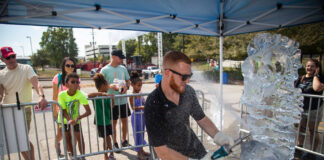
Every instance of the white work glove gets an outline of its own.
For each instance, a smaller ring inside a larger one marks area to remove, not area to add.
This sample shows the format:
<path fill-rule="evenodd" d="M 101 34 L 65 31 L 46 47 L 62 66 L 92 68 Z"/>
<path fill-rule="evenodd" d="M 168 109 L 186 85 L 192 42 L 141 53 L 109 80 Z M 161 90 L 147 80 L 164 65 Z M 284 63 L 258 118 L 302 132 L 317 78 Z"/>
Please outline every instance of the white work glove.
<path fill-rule="evenodd" d="M 214 139 L 213 137 L 214 143 L 215 143 L 220 146 L 221 146 L 225 144 L 230 144 L 228 145 L 232 146 L 234 145 L 234 141 L 233 138 L 225 134 L 220 131 L 214 136 Z"/>

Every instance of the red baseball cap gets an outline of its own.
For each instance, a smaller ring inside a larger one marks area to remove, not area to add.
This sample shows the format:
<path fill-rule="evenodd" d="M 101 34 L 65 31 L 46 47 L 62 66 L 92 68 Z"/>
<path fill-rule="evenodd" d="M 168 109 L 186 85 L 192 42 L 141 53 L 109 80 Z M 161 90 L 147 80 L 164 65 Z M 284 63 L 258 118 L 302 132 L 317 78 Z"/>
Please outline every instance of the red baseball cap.
<path fill-rule="evenodd" d="M 1 48 L 2 58 L 7 58 L 8 56 L 16 54 L 12 49 L 11 47 L 3 47 Z"/>

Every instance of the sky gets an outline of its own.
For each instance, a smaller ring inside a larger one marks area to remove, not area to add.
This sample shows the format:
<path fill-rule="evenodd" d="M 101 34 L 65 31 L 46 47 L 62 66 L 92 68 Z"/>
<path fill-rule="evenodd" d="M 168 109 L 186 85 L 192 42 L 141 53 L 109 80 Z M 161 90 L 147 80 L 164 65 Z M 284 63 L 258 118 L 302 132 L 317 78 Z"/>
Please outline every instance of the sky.
<path fill-rule="evenodd" d="M 13 48 L 14 52 L 19 56 L 31 56 L 31 50 L 33 50 L 33 53 L 40 49 L 39 41 L 41 41 L 42 33 L 47 30 L 47 27 L 36 26 L 18 25 L 14 25 L 0 24 L 0 31 L 1 35 L 0 42 L 0 47 L 9 46 Z M 147 32 L 133 31 L 111 30 L 104 29 L 100 30 L 96 29 L 94 31 L 94 39 L 97 45 L 107 44 L 110 45 L 117 45 L 119 41 L 123 39 L 127 40 L 128 39 L 135 38 L 139 35 L 145 34 Z M 92 29 L 73 28 L 73 32 L 76 44 L 77 44 L 79 52 L 78 56 L 85 56 L 85 45 L 89 45 L 92 40 Z"/>

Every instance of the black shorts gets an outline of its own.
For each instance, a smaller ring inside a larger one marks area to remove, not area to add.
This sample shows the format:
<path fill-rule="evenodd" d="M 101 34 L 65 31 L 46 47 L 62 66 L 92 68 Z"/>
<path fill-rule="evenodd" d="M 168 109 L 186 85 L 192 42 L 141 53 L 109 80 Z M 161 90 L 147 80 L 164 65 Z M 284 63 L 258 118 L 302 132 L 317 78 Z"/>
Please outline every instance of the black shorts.
<path fill-rule="evenodd" d="M 113 108 L 113 120 L 117 120 L 119 117 L 119 109 L 120 111 L 120 117 L 122 118 L 126 118 L 126 117 L 131 115 L 130 109 L 129 108 L 127 104 L 122 104 L 124 105 L 115 105 Z M 126 113 L 126 107 L 127 109 L 127 116 Z"/>
<path fill-rule="evenodd" d="M 64 124 L 64 128 L 65 132 L 70 132 L 71 128 L 71 125 Z M 74 132 L 80 132 L 80 129 L 79 124 L 77 124 L 73 126 Z M 60 132 L 61 130 L 61 124 L 60 126 Z"/>
<path fill-rule="evenodd" d="M 99 137 L 103 137 L 102 138 L 106 137 L 110 135 L 112 135 L 112 129 L 111 125 L 106 125 L 105 127 L 102 125 L 98 125 L 98 133 Z M 105 132 L 104 128 L 106 128 L 106 134 L 104 134 Z"/>

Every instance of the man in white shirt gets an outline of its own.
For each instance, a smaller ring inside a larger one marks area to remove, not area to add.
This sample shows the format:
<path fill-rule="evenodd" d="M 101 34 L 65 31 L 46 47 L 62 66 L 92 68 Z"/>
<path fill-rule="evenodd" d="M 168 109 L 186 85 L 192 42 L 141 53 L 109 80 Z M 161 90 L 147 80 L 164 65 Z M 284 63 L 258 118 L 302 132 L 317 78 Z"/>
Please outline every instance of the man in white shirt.
<path fill-rule="evenodd" d="M 1 47 L 1 60 L 7 65 L 4 69 L 0 71 L 0 108 L 2 104 L 11 104 L 16 103 L 16 92 L 20 93 L 19 94 L 19 98 L 21 103 L 32 102 L 32 88 L 33 86 L 39 97 L 39 101 L 38 104 L 41 108 L 45 108 L 47 105 L 47 101 L 44 94 L 41 86 L 38 82 L 38 77 L 31 66 L 26 64 L 21 64 L 17 63 L 16 58 L 16 54 L 11 47 Z M 31 106 L 24 107 L 27 122 L 28 132 L 30 128 L 31 116 Z M 30 158 L 33 160 L 35 159 L 34 152 L 34 147 L 30 141 Z M 25 160 L 29 159 L 29 155 L 28 151 L 23 151 L 25 152 L 21 152 Z"/>

